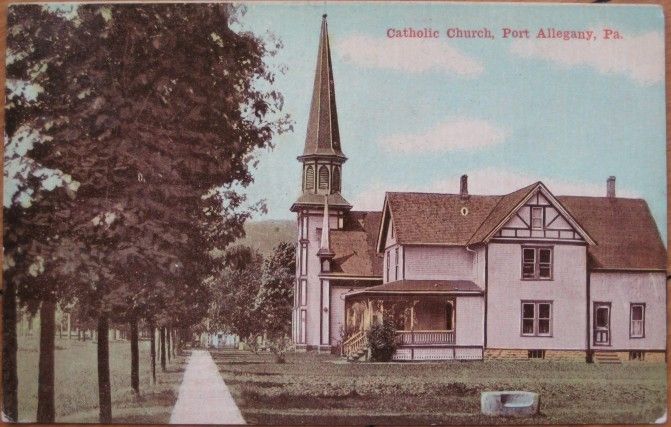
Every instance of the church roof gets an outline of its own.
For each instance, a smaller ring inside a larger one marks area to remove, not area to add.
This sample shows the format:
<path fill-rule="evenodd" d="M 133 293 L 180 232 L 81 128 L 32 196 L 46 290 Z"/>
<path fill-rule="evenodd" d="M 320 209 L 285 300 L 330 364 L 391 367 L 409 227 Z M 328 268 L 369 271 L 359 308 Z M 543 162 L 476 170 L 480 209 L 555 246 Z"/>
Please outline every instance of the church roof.
<path fill-rule="evenodd" d="M 324 204 L 324 195 L 304 192 L 294 203 L 290 209 L 296 212 L 298 205 L 306 206 L 322 207 Z M 333 208 L 339 208 L 350 209 L 351 205 L 344 198 L 340 193 L 328 194 L 328 205 Z"/>
<path fill-rule="evenodd" d="M 541 183 L 535 183 L 506 195 L 470 195 L 466 198 L 456 194 L 422 193 L 387 193 L 386 202 L 388 213 L 393 220 L 397 242 L 401 244 L 440 245 L 464 246 L 485 242 L 492 231 Z M 628 270 L 645 269 L 665 270 L 666 266 L 666 251 L 655 222 L 644 200 L 619 198 L 597 197 L 557 196 L 557 200 L 592 242 L 588 247 L 591 268 Z M 385 236 L 388 224 L 386 220 L 379 235 Z M 461 209 L 465 207 L 469 213 L 463 215 Z"/>
<path fill-rule="evenodd" d="M 326 15 L 324 15 L 322 21 L 312 98 L 304 149 L 303 156 L 320 155 L 334 156 L 343 158 L 345 157 L 341 149 L 336 106 L 336 100 Z"/>
<path fill-rule="evenodd" d="M 332 275 L 339 275 L 357 277 L 382 277 L 382 255 L 374 251 L 381 218 L 381 212 L 350 211 L 344 215 L 344 229 L 330 230 L 331 249 L 335 254 L 331 268 Z"/>

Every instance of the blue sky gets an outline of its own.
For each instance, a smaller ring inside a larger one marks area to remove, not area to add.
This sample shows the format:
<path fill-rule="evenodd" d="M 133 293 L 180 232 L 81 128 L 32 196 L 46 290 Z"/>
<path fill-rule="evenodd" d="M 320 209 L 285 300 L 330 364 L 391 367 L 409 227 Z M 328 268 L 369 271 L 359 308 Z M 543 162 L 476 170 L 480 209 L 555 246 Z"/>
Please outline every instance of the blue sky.
<path fill-rule="evenodd" d="M 275 138 L 276 149 L 264 152 L 248 194 L 252 200 L 266 199 L 269 213 L 256 219 L 293 219 L 289 208 L 300 191 L 300 167 L 296 159 L 303 147 L 312 87 L 321 17 L 326 10 L 328 16 L 342 148 L 349 159 L 343 168 L 343 194 L 357 209 L 380 209 L 384 191 L 419 191 L 458 192 L 458 176 L 467 172 L 472 194 L 502 194 L 541 179 L 555 194 L 604 195 L 608 175 L 617 175 L 617 195 L 646 198 L 662 233 L 666 237 L 665 112 L 662 9 L 648 6 L 471 4 L 427 3 L 317 3 L 290 4 L 269 3 L 249 4 L 241 26 L 266 38 L 268 30 L 283 41 L 285 47 L 270 62 L 275 66 L 286 65 L 286 73 L 278 78 L 275 86 L 285 95 L 285 109 L 295 121 L 295 131 Z M 537 30 L 550 27 L 560 30 L 596 30 L 597 40 L 536 40 Z M 434 28 L 442 33 L 437 40 L 388 39 L 387 28 Z M 465 29 L 490 28 L 496 39 L 446 39 L 445 31 L 453 26 Z M 529 29 L 531 39 L 505 39 L 500 36 L 502 28 Z M 602 28 L 617 29 L 622 40 L 601 40 Z"/>

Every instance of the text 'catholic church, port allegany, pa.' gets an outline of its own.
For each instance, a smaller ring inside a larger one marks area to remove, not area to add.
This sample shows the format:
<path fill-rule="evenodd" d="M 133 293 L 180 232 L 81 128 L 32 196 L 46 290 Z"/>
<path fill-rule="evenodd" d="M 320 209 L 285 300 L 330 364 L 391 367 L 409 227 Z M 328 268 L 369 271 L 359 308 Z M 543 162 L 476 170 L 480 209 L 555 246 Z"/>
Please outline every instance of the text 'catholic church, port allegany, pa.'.
<path fill-rule="evenodd" d="M 460 194 L 388 192 L 379 212 L 354 211 L 342 194 L 342 169 L 346 160 L 340 141 L 327 21 L 323 16 L 315 78 L 304 151 L 298 158 L 302 165 L 302 193 L 290 209 L 297 214 L 298 246 L 292 337 L 298 349 L 341 352 L 351 358 L 365 357 L 365 331 L 374 323 L 390 316 L 396 325 L 398 346 L 394 360 L 431 360 L 501 358 L 568 358 L 610 362 L 625 360 L 664 361 L 666 344 L 666 250 L 645 200 L 615 197 L 615 177 L 608 178 L 603 197 L 557 196 L 540 181 L 505 195 L 469 195 L 466 175 L 462 176 Z"/>

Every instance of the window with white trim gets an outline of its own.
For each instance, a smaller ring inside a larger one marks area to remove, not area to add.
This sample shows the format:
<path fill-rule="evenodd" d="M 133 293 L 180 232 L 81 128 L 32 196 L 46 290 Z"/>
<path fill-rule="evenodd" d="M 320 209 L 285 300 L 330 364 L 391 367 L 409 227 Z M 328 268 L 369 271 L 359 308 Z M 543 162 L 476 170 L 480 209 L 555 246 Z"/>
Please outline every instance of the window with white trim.
<path fill-rule="evenodd" d="M 398 280 L 399 278 L 399 248 L 395 248 L 395 280 Z"/>
<path fill-rule="evenodd" d="M 531 228 L 534 229 L 543 229 L 543 208 L 541 207 L 531 207 Z"/>
<path fill-rule="evenodd" d="M 527 280 L 552 280 L 553 264 L 553 249 L 550 247 L 522 247 L 522 279 Z"/>
<path fill-rule="evenodd" d="M 389 282 L 389 278 L 390 262 L 390 251 L 389 249 L 386 253 L 386 282 Z"/>
<path fill-rule="evenodd" d="M 521 336 L 552 336 L 552 302 L 546 301 L 523 301 L 521 305 Z"/>
<path fill-rule="evenodd" d="M 643 338 L 645 335 L 645 303 L 631 303 L 630 306 L 630 338 Z"/>

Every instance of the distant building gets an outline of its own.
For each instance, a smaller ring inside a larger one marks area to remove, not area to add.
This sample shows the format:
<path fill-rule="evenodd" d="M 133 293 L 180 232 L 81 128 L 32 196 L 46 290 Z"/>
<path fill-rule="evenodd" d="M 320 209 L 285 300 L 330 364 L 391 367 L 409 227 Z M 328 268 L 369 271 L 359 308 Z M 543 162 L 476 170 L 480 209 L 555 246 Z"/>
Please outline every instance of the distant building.
<path fill-rule="evenodd" d="M 460 194 L 414 193 L 387 193 L 381 212 L 356 212 L 341 194 L 342 168 L 346 160 L 340 143 L 326 15 L 322 23 L 315 79 L 304 152 L 298 159 L 303 164 L 302 193 L 290 209 L 297 213 L 298 241 L 296 282 L 292 335 L 298 349 L 342 350 L 351 357 L 359 356 L 366 328 L 386 317 L 395 321 L 399 346 L 394 358 L 400 360 L 511 358 L 573 358 L 616 362 L 623 359 L 665 360 L 666 342 L 666 250 L 645 200 L 615 197 L 615 177 L 608 178 L 606 197 L 556 196 L 540 181 L 505 195 L 469 195 L 467 176 L 462 176 Z"/>

